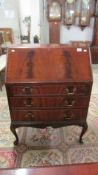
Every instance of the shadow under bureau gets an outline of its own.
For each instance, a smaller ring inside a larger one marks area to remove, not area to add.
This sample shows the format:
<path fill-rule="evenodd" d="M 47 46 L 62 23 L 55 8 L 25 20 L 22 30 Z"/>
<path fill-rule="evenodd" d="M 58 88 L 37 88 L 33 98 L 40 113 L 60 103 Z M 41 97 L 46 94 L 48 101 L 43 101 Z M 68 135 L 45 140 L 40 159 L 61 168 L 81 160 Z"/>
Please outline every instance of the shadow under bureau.
<path fill-rule="evenodd" d="M 15 144 L 18 144 L 18 136 L 15 129 L 22 126 L 26 127 L 30 127 L 43 128 L 50 126 L 55 128 L 64 126 L 73 125 L 78 125 L 82 127 L 82 130 L 80 135 L 79 142 L 82 143 L 82 138 L 87 129 L 87 123 L 86 121 L 89 104 L 91 92 L 92 84 L 92 75 L 90 59 L 90 52 L 89 48 L 81 48 L 73 47 L 66 45 L 28 45 L 24 46 L 20 46 L 14 47 L 8 49 L 7 63 L 6 74 L 6 87 L 9 106 L 11 118 L 11 130 L 16 137 Z"/>

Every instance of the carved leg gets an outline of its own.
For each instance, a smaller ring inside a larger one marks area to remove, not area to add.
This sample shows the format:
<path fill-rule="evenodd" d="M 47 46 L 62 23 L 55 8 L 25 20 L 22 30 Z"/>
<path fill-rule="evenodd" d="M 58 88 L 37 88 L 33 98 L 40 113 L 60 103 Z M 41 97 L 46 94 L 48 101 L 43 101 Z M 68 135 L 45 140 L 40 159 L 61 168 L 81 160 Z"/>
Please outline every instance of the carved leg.
<path fill-rule="evenodd" d="M 83 129 L 82 129 L 79 141 L 80 144 L 83 144 L 83 142 L 82 138 L 85 133 L 86 132 L 88 127 L 87 123 L 86 122 L 83 126 Z"/>
<path fill-rule="evenodd" d="M 14 135 L 16 139 L 14 142 L 14 145 L 17 145 L 19 142 L 17 134 L 15 129 L 16 129 L 11 123 L 10 129 Z"/>

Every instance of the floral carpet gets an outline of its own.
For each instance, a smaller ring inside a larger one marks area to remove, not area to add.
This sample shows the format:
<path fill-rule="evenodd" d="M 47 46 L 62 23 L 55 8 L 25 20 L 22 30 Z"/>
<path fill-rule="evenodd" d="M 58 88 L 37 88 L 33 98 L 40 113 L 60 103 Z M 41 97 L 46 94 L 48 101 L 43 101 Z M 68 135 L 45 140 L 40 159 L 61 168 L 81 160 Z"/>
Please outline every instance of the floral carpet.
<path fill-rule="evenodd" d="M 81 127 L 75 126 L 71 126 L 63 127 L 58 129 L 54 129 L 50 127 L 43 129 L 30 128 L 26 128 L 20 127 L 22 128 L 17 129 L 17 131 L 19 138 L 19 144 L 18 146 L 14 146 L 13 141 L 14 143 L 15 138 L 13 134 L 11 133 L 10 128 L 10 117 L 7 100 L 5 96 L 1 96 L 0 99 L 0 168 L 6 168 L 23 167 L 44 166 L 69 164 L 94 162 L 98 162 L 98 94 L 96 94 L 91 96 L 87 120 L 88 125 L 88 129 L 84 136 L 83 137 L 84 144 L 79 144 L 78 140 L 80 135 L 81 129 Z"/>

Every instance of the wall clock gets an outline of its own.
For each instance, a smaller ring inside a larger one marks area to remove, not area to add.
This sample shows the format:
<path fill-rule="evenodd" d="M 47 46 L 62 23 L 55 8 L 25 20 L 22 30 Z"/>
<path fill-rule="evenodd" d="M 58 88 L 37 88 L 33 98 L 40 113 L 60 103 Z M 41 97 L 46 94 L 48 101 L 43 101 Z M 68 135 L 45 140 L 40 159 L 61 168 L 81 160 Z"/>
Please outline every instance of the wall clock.
<path fill-rule="evenodd" d="M 61 21 L 62 15 L 62 10 L 61 6 L 59 2 L 53 1 L 52 3 L 48 5 L 48 20 L 51 21 Z"/>
<path fill-rule="evenodd" d="M 67 26 L 74 24 L 75 20 L 75 9 L 76 5 L 75 4 L 75 0 L 68 0 L 66 1 L 65 2 L 65 25 L 69 25 Z"/>
<path fill-rule="evenodd" d="M 82 28 L 88 26 L 89 26 L 90 22 L 90 16 L 91 18 L 90 9 L 90 0 L 82 0 L 81 4 L 81 8 L 80 19 L 80 25 Z"/>

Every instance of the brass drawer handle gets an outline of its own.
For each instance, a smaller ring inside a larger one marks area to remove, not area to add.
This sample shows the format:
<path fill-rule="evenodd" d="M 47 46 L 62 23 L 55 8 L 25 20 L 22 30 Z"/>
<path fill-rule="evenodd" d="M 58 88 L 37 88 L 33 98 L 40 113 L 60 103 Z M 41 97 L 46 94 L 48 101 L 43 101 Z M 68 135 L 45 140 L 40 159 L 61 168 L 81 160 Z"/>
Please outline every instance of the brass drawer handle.
<path fill-rule="evenodd" d="M 25 118 L 30 118 L 34 120 L 35 118 L 33 113 L 32 112 L 28 112 L 25 116 Z"/>
<path fill-rule="evenodd" d="M 75 100 L 65 100 L 65 105 L 68 107 L 73 107 L 75 103 Z"/>
<path fill-rule="evenodd" d="M 69 120 L 73 117 L 71 116 L 69 116 L 69 115 L 65 113 L 64 116 L 64 120 Z"/>
<path fill-rule="evenodd" d="M 34 103 L 31 98 L 29 99 L 28 97 L 28 99 L 24 101 L 24 105 L 28 107 L 32 107 L 34 104 Z"/>
<path fill-rule="evenodd" d="M 66 88 L 67 95 L 74 95 L 77 90 L 76 86 L 75 88 L 69 89 L 71 88 Z"/>
<path fill-rule="evenodd" d="M 32 93 L 32 88 L 30 87 L 24 87 L 22 90 L 23 93 L 30 94 Z"/>

